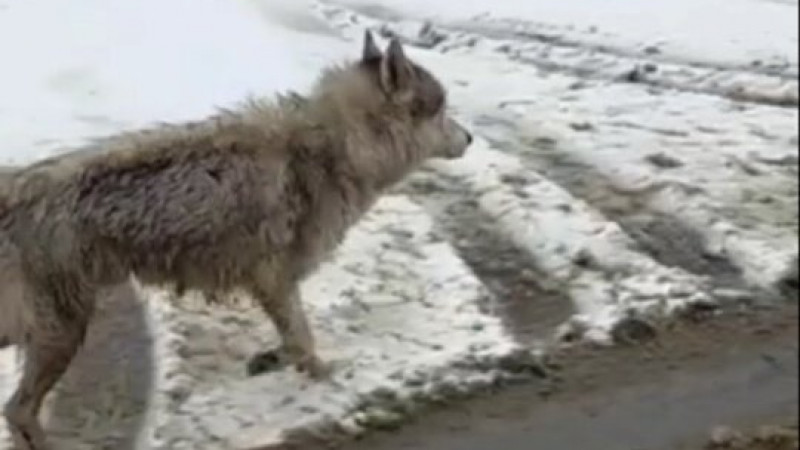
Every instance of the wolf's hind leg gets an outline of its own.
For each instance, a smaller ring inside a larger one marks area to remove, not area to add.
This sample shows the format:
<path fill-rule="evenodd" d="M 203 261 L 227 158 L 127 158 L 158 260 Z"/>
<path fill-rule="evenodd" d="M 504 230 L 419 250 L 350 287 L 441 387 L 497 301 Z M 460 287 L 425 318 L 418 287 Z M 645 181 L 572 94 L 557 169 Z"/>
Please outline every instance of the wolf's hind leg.
<path fill-rule="evenodd" d="M 25 344 L 25 361 L 23 374 L 17 389 L 5 406 L 5 415 L 16 450 L 45 450 L 49 449 L 45 436 L 38 417 L 44 398 L 66 371 L 83 340 L 86 325 L 83 323 L 70 326 L 70 330 L 45 337 L 34 337 Z"/>
<path fill-rule="evenodd" d="M 313 334 L 302 304 L 301 297 L 297 285 L 286 286 L 282 283 L 273 283 L 265 282 L 273 278 L 266 274 L 253 289 L 252 293 L 266 313 L 274 323 L 282 341 L 280 348 L 258 353 L 252 357 L 248 363 L 248 372 L 251 376 L 281 368 L 287 365 L 294 365 L 299 371 L 308 373 L 312 378 L 318 379 L 326 377 L 329 371 L 327 366 L 321 361 L 316 352 Z"/>

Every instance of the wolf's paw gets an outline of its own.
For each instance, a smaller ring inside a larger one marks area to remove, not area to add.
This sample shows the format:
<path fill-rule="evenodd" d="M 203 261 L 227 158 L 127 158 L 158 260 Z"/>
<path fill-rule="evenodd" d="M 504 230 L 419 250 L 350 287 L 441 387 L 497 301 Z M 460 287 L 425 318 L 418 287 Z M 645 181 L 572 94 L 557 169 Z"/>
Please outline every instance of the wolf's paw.
<path fill-rule="evenodd" d="M 10 426 L 10 432 L 14 450 L 52 450 L 43 432 L 38 426 L 22 427 Z"/>
<path fill-rule="evenodd" d="M 321 381 L 329 379 L 333 372 L 333 366 L 323 361 L 317 357 L 313 356 L 296 363 L 296 367 L 299 372 L 306 373 L 312 380 Z"/>
<path fill-rule="evenodd" d="M 285 369 L 290 366 L 294 366 L 298 372 L 306 374 L 309 378 L 319 381 L 327 379 L 331 376 L 333 369 L 331 365 L 324 362 L 315 355 L 306 357 L 292 358 L 284 349 L 277 348 L 257 353 L 248 360 L 246 369 L 247 375 L 252 377 Z"/>
<path fill-rule="evenodd" d="M 277 371 L 283 369 L 288 365 L 285 353 L 280 348 L 276 348 L 262 352 L 259 352 L 252 356 L 247 362 L 246 367 L 247 375 L 251 377 Z"/>

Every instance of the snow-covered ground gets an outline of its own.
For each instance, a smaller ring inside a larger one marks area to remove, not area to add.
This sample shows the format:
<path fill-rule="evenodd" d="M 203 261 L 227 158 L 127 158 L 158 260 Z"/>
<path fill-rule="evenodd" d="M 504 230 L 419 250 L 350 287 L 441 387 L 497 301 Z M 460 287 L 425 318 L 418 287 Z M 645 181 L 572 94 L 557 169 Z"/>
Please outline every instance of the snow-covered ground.
<path fill-rule="evenodd" d="M 683 0 L 656 3 L 633 0 L 581 0 L 577 2 L 564 2 L 556 0 L 512 1 L 476 0 L 457 2 L 417 0 L 342 0 L 334 2 L 382 19 L 432 20 L 440 24 L 489 26 L 500 21 L 518 20 L 519 28 L 505 26 L 506 32 L 538 29 L 543 37 L 547 37 L 630 53 L 652 47 L 672 57 L 705 65 L 746 65 L 756 61 L 797 66 L 798 32 L 798 19 L 786 5 L 797 1 L 741 0 Z"/>
<path fill-rule="evenodd" d="M 75 143 L 90 135 L 104 134 L 157 121 L 195 118 L 210 113 L 215 105 L 226 105 L 250 93 L 259 94 L 281 89 L 307 87 L 325 64 L 347 55 L 350 49 L 345 43 L 324 35 L 302 32 L 302 23 L 285 13 L 267 17 L 254 6 L 236 2 L 230 5 L 216 0 L 186 0 L 135 2 L 121 0 L 101 1 L 34 1 L 0 1 L 0 51 L 3 55 L 3 77 L 0 86 L 0 118 L 3 143 L 0 161 L 22 163 L 45 156 L 59 145 Z"/>
<path fill-rule="evenodd" d="M 30 163 L 90 137 L 161 121 L 197 118 L 248 95 L 307 88 L 323 65 L 358 55 L 364 26 L 406 38 L 411 55 L 432 69 L 449 86 L 453 111 L 476 131 L 477 142 L 463 160 L 432 163 L 381 201 L 326 267 L 302 288 L 325 357 L 336 364 L 334 380 L 316 385 L 289 371 L 253 378 L 244 376 L 244 360 L 277 338 L 262 314 L 245 306 L 232 309 L 207 308 L 189 298 L 176 305 L 167 293 L 144 288 L 109 295 L 82 355 L 48 403 L 49 429 L 62 448 L 249 448 L 279 442 L 294 434 L 357 433 L 364 428 L 394 424 L 421 402 L 470 391 L 533 368 L 554 337 L 582 337 L 610 343 L 626 317 L 658 318 L 697 302 L 711 303 L 785 290 L 797 276 L 798 158 L 798 5 L 790 0 L 579 1 L 505 0 L 458 2 L 403 0 L 333 0 L 309 3 L 278 0 L 0 1 L 0 165 Z M 0 352 L 0 399 L 9 395 L 18 369 L 13 351 Z M 528 310 L 546 310 L 530 324 L 536 333 L 516 333 L 512 312 L 524 300 Z M 546 302 L 541 290 L 557 292 L 555 307 Z M 505 287 L 520 281 L 527 295 Z M 514 251 L 501 253 L 495 241 Z"/>

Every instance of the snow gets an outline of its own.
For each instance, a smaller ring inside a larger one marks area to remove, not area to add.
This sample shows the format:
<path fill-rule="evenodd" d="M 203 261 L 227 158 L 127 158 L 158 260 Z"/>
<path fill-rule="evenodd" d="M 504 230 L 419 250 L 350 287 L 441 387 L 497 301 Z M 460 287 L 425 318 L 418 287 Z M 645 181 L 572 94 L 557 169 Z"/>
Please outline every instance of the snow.
<path fill-rule="evenodd" d="M 783 60 L 797 67 L 798 43 L 797 3 L 789 4 L 759 0 L 685 0 L 657 3 L 634 0 L 583 0 L 576 2 L 553 0 L 473 0 L 458 2 L 419 0 L 334 0 L 331 4 L 349 6 L 384 19 L 401 16 L 420 20 L 428 19 L 438 23 L 488 22 L 500 19 L 513 19 L 540 26 L 545 34 L 559 36 L 564 35 L 596 44 L 606 44 L 628 50 L 643 49 L 649 46 L 656 46 L 666 53 L 707 64 L 749 64 L 755 60 Z"/>
<path fill-rule="evenodd" d="M 337 40 L 303 32 L 278 24 L 279 19 L 257 13 L 254 7 L 241 2 L 226 3 L 216 0 L 180 0 L 167 2 L 85 1 L 36 1 L 8 2 L 0 12 L 0 53 L 4 54 L 0 112 L 2 148 L 0 158 L 3 163 L 21 164 L 46 156 L 61 145 L 75 145 L 87 137 L 145 125 L 154 121 L 186 120 L 209 114 L 215 106 L 226 106 L 246 96 L 290 88 L 301 89 L 308 87 L 324 64 L 348 54 L 352 49 Z"/>
<path fill-rule="evenodd" d="M 694 94 L 692 88 L 670 92 L 648 91 L 629 84 L 589 83 L 576 88 L 575 77 L 546 72 L 534 66 L 527 68 L 497 52 L 490 38 L 476 43 L 454 33 L 442 46 L 448 50 L 447 55 L 419 51 L 414 55 L 457 87 L 454 102 L 462 115 L 490 123 L 479 128 L 491 140 L 535 160 L 544 158 L 535 147 L 540 139 L 556 142 L 560 158 L 590 167 L 609 181 L 611 194 L 631 195 L 642 191 L 650 196 L 647 202 L 650 209 L 679 217 L 704 237 L 709 252 L 729 257 L 743 271 L 749 283 L 763 287 L 774 285 L 792 263 L 798 253 L 796 216 L 797 110 L 758 105 L 740 109 L 728 102 Z M 670 171 L 659 170 L 645 159 L 659 148 L 667 148 L 683 165 Z M 391 28 L 412 42 L 420 38 L 410 30 L 420 30 L 402 22 L 386 22 Z M 593 131 L 578 134 L 573 127 L 577 124 L 588 124 Z M 780 169 L 765 167 L 765 160 L 785 161 Z M 544 217 L 540 208 L 531 213 L 540 220 Z M 366 16 L 359 21 L 379 27 Z M 446 28 L 435 31 L 448 35 Z M 493 92 L 488 98 L 482 92 Z"/>
<path fill-rule="evenodd" d="M 710 301 L 704 290 L 705 280 L 676 268 L 667 268 L 634 249 L 634 243 L 616 223 L 607 220 L 581 201 L 577 201 L 564 189 L 524 167 L 517 159 L 487 147 L 484 142 L 478 142 L 468 155 L 456 162 L 437 166 L 439 171 L 465 180 L 470 190 L 479 194 L 478 202 L 485 211 L 497 220 L 497 224 L 518 246 L 531 254 L 541 270 L 562 285 L 561 289 L 568 293 L 578 312 L 575 319 L 585 323 L 587 335 L 598 341 L 608 342 L 614 326 L 631 311 L 638 310 L 646 316 L 653 307 L 665 311 L 673 311 L 692 303 Z M 524 179 L 525 187 L 515 189 L 502 179 Z M 589 261 L 588 268 L 583 268 L 575 262 L 581 259 Z M 619 274 L 613 278 L 607 277 L 610 273 Z"/>
<path fill-rule="evenodd" d="M 450 91 L 451 110 L 476 134 L 476 142 L 462 160 L 432 163 L 378 203 L 336 254 L 301 290 L 323 355 L 336 368 L 332 380 L 316 384 L 289 370 L 252 378 L 245 377 L 244 362 L 255 352 L 276 344 L 277 336 L 265 317 L 244 298 L 237 308 L 207 307 L 190 294 L 184 300 L 146 286 L 112 296 L 104 305 L 76 365 L 47 401 L 48 428 L 60 445 L 74 448 L 237 448 L 267 446 L 297 435 L 358 434 L 371 427 L 394 424 L 426 401 L 465 393 L 519 374 L 507 367 L 534 369 L 555 339 L 531 341 L 513 335 L 492 307 L 515 299 L 497 298 L 463 258 L 447 228 L 439 224 L 454 206 L 467 203 L 492 224 L 495 232 L 533 260 L 537 274 L 563 294 L 569 319 L 540 335 L 582 334 L 587 339 L 612 344 L 615 327 L 627 316 L 661 320 L 690 305 L 746 297 L 777 288 L 797 263 L 797 41 L 797 3 L 762 0 L 626 1 L 471 1 L 454 4 L 427 0 L 333 0 L 320 3 L 279 0 L 144 0 L 0 1 L 0 51 L 4 56 L 0 100 L 0 164 L 23 165 L 90 138 L 161 121 L 194 119 L 253 94 L 307 89 L 324 65 L 358 55 L 364 26 L 393 31 L 411 44 L 406 51 L 440 77 Z M 0 399 L 9 396 L 19 371 L 14 351 L 0 351 Z M 620 83 L 620 76 L 646 64 L 658 66 L 635 83 Z M 431 196 L 422 186 L 446 187 L 444 195 Z"/>

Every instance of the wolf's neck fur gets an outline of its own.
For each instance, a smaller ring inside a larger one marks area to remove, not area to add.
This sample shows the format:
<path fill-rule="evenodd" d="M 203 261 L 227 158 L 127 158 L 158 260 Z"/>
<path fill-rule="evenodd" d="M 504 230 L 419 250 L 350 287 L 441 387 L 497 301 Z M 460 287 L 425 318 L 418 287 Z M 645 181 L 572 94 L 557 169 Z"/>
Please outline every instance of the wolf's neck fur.
<path fill-rule="evenodd" d="M 387 108 L 376 96 L 381 96 L 381 92 L 365 89 L 365 75 L 350 67 L 330 70 L 318 87 L 307 99 L 305 113 L 314 126 L 321 127 L 328 138 L 330 148 L 320 150 L 334 153 L 335 162 L 341 170 L 359 184 L 381 192 L 397 183 L 420 163 L 421 158 L 415 144 L 410 120 Z"/>
<path fill-rule="evenodd" d="M 304 192 L 306 211 L 305 219 L 298 230 L 299 235 L 293 252 L 298 273 L 306 274 L 343 239 L 348 229 L 366 213 L 381 194 L 418 166 L 422 155 L 417 147 L 410 121 L 399 115 L 394 115 L 369 95 L 374 92 L 364 91 L 363 84 L 354 84 L 352 72 L 348 77 L 331 76 L 307 97 L 298 97 L 293 105 L 268 106 L 260 112 L 254 111 L 262 127 L 274 128 L 277 124 L 281 133 L 297 141 L 285 143 L 289 151 L 290 170 L 295 178 L 296 188 Z M 279 124 L 268 122 L 277 117 Z"/>

